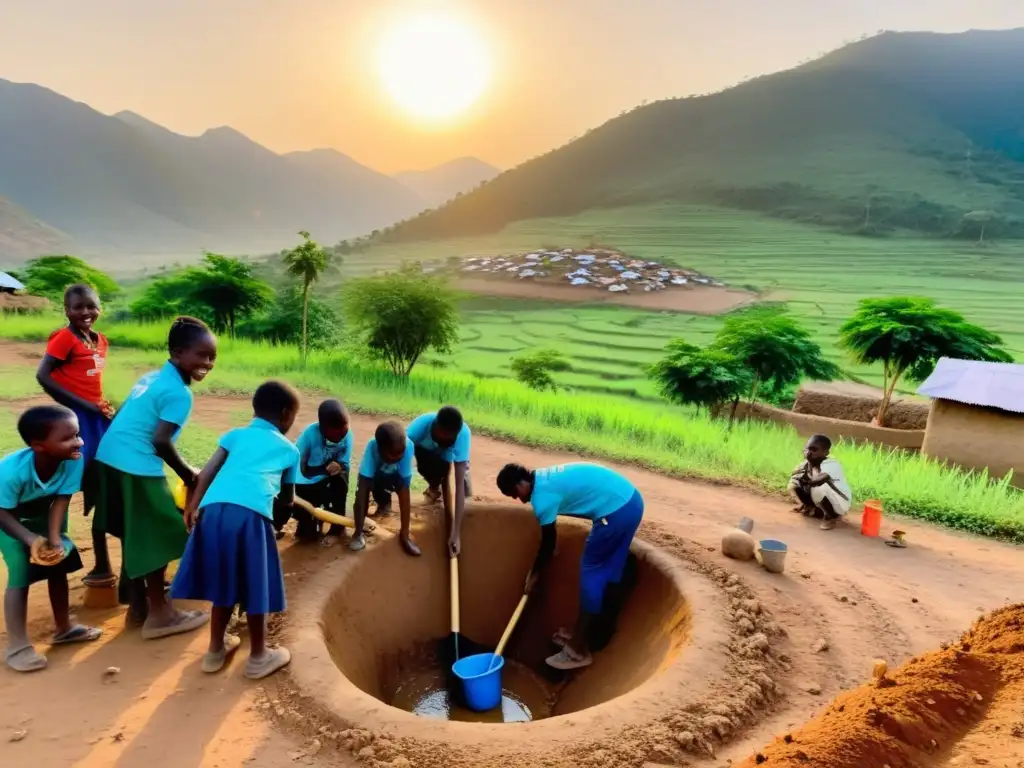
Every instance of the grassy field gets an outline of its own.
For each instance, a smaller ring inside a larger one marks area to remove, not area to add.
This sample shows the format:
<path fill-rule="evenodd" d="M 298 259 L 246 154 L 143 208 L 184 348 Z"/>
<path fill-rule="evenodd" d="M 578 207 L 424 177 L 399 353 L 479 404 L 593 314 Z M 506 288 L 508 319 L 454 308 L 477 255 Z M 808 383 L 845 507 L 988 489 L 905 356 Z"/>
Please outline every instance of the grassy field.
<path fill-rule="evenodd" d="M 305 389 L 331 393 L 344 399 L 354 410 L 410 417 L 448 402 L 459 405 L 476 431 L 531 445 L 554 448 L 648 467 L 671 475 L 729 481 L 781 493 L 804 443 L 790 428 L 753 422 L 734 425 L 732 430 L 689 409 L 585 393 L 536 393 L 506 379 L 480 379 L 467 374 L 421 367 L 405 380 L 334 354 L 314 353 L 306 370 L 299 369 L 297 350 L 238 341 L 224 341 L 216 369 L 198 391 L 231 394 L 246 394 L 268 377 L 282 377 Z M 1024 540 L 1024 495 L 1004 481 L 992 482 L 987 476 L 953 471 L 920 456 L 842 443 L 834 452 L 843 463 L 859 498 L 883 498 L 888 510 L 986 534 Z M 124 395 L 138 374 L 161 363 L 165 356 L 157 349 L 138 349 L 129 345 L 159 346 L 165 329 L 152 326 L 104 326 L 115 344 L 106 379 L 109 394 L 115 401 Z M 39 340 L 45 338 L 44 318 L 7 319 L 0 328 L 0 337 Z M 33 390 L 31 367 L 11 367 L 6 372 L 0 398 L 13 399 Z M 200 461 L 210 454 L 213 436 L 200 427 L 189 426 L 183 437 L 183 447 L 192 460 Z M 12 430 L 0 430 L 9 444 Z"/>

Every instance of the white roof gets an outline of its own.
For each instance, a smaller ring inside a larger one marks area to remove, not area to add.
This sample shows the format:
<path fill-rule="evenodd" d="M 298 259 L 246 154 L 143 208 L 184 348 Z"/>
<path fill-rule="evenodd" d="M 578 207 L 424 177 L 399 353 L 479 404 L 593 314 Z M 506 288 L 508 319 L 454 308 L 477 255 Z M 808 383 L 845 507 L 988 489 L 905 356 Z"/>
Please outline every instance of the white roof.
<path fill-rule="evenodd" d="M 3 288 L 15 290 L 24 290 L 24 285 L 20 282 L 5 272 L 0 271 L 0 288 Z"/>
<path fill-rule="evenodd" d="M 1024 414 L 1024 365 L 1017 364 L 971 361 L 947 358 L 940 358 L 933 372 L 917 391 L 921 395 L 972 405 L 997 408 L 1011 412 Z"/>

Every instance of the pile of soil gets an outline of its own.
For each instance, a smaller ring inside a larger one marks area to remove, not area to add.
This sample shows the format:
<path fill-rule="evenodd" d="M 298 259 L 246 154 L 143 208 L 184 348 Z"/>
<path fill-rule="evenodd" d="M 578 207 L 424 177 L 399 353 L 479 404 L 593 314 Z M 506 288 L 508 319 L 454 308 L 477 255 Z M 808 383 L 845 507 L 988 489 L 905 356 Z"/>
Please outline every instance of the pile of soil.
<path fill-rule="evenodd" d="M 979 742 L 978 753 L 986 763 L 1000 745 L 974 738 L 980 733 L 1002 731 L 1002 739 L 1019 740 L 1019 746 L 1010 745 L 1008 755 L 1024 755 L 1024 722 L 1017 721 L 1021 711 L 1013 706 L 1024 690 L 1024 604 L 1006 607 L 977 622 L 955 645 L 912 659 L 895 672 L 877 679 L 837 698 L 827 710 L 797 731 L 787 734 L 741 764 L 740 768 L 766 766 L 773 768 L 824 766 L 831 768 L 863 768 L 870 766 L 897 768 L 926 768 L 946 764 L 942 759 L 959 750 L 957 744 L 967 736 Z M 1006 721 L 992 729 L 990 720 Z M 956 757 L 947 764 L 960 764 Z"/>
<path fill-rule="evenodd" d="M 44 311 L 50 307 L 50 302 L 45 298 L 21 294 L 0 293 L 0 313 L 36 313 Z"/>

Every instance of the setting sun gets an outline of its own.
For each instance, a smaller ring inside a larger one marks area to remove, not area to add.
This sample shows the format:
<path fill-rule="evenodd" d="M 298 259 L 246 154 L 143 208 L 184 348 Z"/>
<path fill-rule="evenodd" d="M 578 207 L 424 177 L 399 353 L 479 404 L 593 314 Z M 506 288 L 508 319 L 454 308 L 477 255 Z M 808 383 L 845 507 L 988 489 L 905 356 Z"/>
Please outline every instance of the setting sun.
<path fill-rule="evenodd" d="M 387 92 L 405 110 L 421 118 L 440 120 L 453 117 L 465 111 L 482 95 L 490 79 L 490 58 L 488 50 L 474 29 L 458 19 L 436 15 L 424 15 L 404 20 L 389 32 L 382 42 L 379 54 L 380 73 Z"/>

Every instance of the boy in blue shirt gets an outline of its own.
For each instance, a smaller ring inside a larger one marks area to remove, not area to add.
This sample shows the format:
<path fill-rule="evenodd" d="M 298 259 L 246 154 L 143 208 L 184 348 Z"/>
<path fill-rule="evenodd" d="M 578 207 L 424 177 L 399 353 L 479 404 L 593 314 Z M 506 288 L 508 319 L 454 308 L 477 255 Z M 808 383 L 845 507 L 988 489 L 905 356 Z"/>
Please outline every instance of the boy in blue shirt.
<path fill-rule="evenodd" d="M 27 634 L 27 615 L 29 588 L 33 582 L 47 581 L 56 630 L 52 641 L 53 645 L 97 640 L 103 630 L 71 623 L 67 575 L 82 569 L 81 559 L 74 545 L 66 535 L 69 503 L 72 495 L 80 490 L 83 472 L 83 441 L 80 437 L 77 418 L 71 410 L 62 406 L 42 406 L 27 409 L 18 420 L 18 432 L 28 447 L 9 455 L 0 462 L 0 552 L 7 567 L 8 577 L 4 600 L 4 617 L 8 642 L 4 655 L 6 665 L 18 672 L 38 671 L 46 667 L 47 659 L 35 651 Z"/>
<path fill-rule="evenodd" d="M 349 485 L 349 476 L 354 437 L 350 429 L 348 413 L 343 403 L 336 399 L 322 401 L 318 409 L 318 420 L 305 428 L 296 442 L 299 453 L 299 472 L 295 481 L 297 495 L 314 507 L 322 507 L 344 517 Z M 275 512 L 274 526 L 279 535 L 290 514 L 297 520 L 296 537 L 302 540 L 315 540 L 319 537 L 320 523 L 301 508 L 278 505 Z M 330 546 L 342 532 L 342 525 L 331 524 L 323 543 Z"/>
<path fill-rule="evenodd" d="M 385 422 L 378 426 L 372 439 L 367 443 L 360 466 L 354 506 L 355 530 L 349 548 L 355 551 L 363 549 L 365 545 L 363 531 L 371 493 L 377 506 L 377 515 L 386 515 L 390 513 L 392 493 L 397 493 L 400 511 L 400 543 L 406 553 L 412 556 L 418 556 L 422 553 L 410 535 L 411 510 L 410 487 L 412 479 L 414 450 L 413 442 L 407 437 L 402 425 L 396 422 Z"/>
<path fill-rule="evenodd" d="M 589 644 L 591 630 L 602 611 L 606 589 L 610 585 L 617 585 L 622 579 L 632 541 L 642 519 L 644 507 L 642 496 L 627 479 L 610 469 L 591 463 L 573 463 L 531 471 L 520 465 L 509 463 L 498 473 L 497 484 L 502 494 L 532 505 L 541 530 L 541 544 L 526 584 L 526 592 L 530 592 L 542 576 L 557 546 L 556 522 L 559 515 L 590 519 L 593 525 L 582 554 L 580 588 L 580 614 L 572 633 L 560 629 L 553 641 L 563 649 L 547 659 L 547 664 L 559 670 L 572 670 L 590 665 L 592 661 Z"/>
<path fill-rule="evenodd" d="M 216 452 L 201 472 L 185 511 L 185 524 L 192 532 L 171 589 L 172 598 L 202 600 L 213 603 L 209 649 L 202 659 L 202 671 L 213 674 L 223 668 L 229 655 L 240 647 L 240 638 L 226 633 L 236 604 L 244 611 L 250 634 L 251 653 L 244 672 L 249 679 L 261 679 L 286 666 L 291 658 L 287 649 L 266 647 L 266 614 L 285 611 L 284 580 L 273 527 L 273 510 L 275 503 L 294 505 L 311 515 L 312 507 L 294 494 L 300 451 L 286 437 L 299 409 L 299 395 L 289 384 L 269 380 L 257 389 L 253 398 L 254 419 L 247 427 L 231 430 L 221 437 Z"/>
<path fill-rule="evenodd" d="M 444 406 L 438 412 L 423 414 L 410 423 L 407 429 L 407 435 L 414 445 L 417 470 L 429 486 L 424 495 L 430 503 L 436 503 L 448 488 L 444 481 L 454 465 L 454 519 L 448 545 L 450 558 L 458 556 L 460 549 L 460 537 L 466 498 L 471 494 L 468 471 L 471 445 L 471 432 L 460 411 L 452 406 Z"/>

